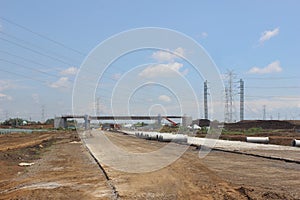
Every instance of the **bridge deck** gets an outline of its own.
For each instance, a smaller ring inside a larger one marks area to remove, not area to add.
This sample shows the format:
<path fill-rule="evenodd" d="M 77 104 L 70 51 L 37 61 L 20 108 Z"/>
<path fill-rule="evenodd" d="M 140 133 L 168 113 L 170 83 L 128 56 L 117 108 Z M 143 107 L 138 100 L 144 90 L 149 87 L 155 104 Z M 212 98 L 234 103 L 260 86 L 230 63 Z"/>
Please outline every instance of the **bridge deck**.
<path fill-rule="evenodd" d="M 160 118 L 170 118 L 174 119 L 175 118 L 180 119 L 178 118 L 183 118 L 183 116 L 88 116 L 88 119 L 91 120 L 156 120 Z M 61 117 L 66 119 L 75 118 L 81 118 L 83 119 L 87 116 L 83 115 L 64 115 Z"/>

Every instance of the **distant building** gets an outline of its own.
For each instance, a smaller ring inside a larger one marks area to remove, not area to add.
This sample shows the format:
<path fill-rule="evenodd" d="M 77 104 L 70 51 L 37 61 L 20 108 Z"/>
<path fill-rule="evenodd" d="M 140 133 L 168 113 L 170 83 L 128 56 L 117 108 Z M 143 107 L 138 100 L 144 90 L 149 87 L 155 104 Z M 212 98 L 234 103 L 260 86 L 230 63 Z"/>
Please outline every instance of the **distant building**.
<path fill-rule="evenodd" d="M 192 125 L 196 124 L 197 125 L 201 127 L 206 127 L 210 126 L 210 120 L 206 119 L 197 119 L 192 121 Z"/>

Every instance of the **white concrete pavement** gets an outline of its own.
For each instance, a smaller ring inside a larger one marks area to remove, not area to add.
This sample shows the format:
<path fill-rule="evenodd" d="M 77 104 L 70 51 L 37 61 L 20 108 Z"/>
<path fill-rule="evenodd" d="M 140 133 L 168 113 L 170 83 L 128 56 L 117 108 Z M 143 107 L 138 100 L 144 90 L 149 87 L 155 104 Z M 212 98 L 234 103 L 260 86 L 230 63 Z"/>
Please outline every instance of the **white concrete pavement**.
<path fill-rule="evenodd" d="M 116 169 L 123 171 L 138 173 L 154 171 L 173 162 L 183 154 L 189 146 L 171 143 L 158 150 L 149 153 L 134 153 L 125 151 L 114 145 L 102 131 L 98 130 L 92 130 L 94 131 L 84 132 L 82 136 L 84 142 L 93 155 L 102 163 Z M 276 159 L 300 163 L 300 147 L 294 147 L 266 144 L 260 144 L 236 141 L 192 137 L 188 137 L 188 144 L 208 146 L 218 150 L 242 153 Z M 133 137 L 135 133 L 134 131 L 128 132 L 127 130 L 128 137 Z"/>

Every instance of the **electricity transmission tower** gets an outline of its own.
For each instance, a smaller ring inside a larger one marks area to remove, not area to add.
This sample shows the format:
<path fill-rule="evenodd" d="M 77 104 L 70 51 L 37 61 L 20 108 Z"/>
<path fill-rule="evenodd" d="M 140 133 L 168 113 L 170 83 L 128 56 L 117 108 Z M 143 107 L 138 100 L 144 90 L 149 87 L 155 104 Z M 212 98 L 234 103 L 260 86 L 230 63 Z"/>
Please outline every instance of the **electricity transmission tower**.
<path fill-rule="evenodd" d="M 204 83 L 204 119 L 208 119 L 208 108 L 207 99 L 208 91 L 207 93 L 208 88 L 207 83 L 207 79 Z"/>
<path fill-rule="evenodd" d="M 227 74 L 227 85 L 225 91 L 225 100 L 226 98 L 225 110 L 226 122 L 230 122 L 229 123 L 233 122 L 234 102 L 234 93 L 233 91 L 234 87 L 233 82 L 234 84 L 235 73 L 234 75 L 233 71 L 228 71 Z"/>
<path fill-rule="evenodd" d="M 41 122 L 45 122 L 45 105 L 42 105 L 41 110 Z"/>
<path fill-rule="evenodd" d="M 241 78 L 240 81 L 240 121 L 244 120 L 244 82 Z"/>
<path fill-rule="evenodd" d="M 263 105 L 263 120 L 266 120 L 266 105 Z"/>
<path fill-rule="evenodd" d="M 229 102 L 228 93 L 228 89 L 229 88 L 225 87 L 225 122 L 229 122 Z"/>

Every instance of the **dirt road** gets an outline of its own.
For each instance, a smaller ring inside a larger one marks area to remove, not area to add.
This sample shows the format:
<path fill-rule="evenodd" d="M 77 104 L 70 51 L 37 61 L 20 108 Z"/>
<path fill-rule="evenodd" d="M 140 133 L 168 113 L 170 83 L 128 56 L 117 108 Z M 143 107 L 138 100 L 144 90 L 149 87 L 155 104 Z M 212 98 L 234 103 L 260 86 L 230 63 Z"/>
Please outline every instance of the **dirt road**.
<path fill-rule="evenodd" d="M 284 199 L 300 199 L 300 165 L 296 164 L 244 155 L 235 154 L 217 151 L 213 151 L 203 159 L 199 159 L 197 150 L 193 147 L 189 147 L 181 157 L 171 164 L 157 171 L 145 173 L 128 173 L 116 170 L 100 162 L 105 172 L 104 174 L 81 142 L 75 132 L 66 132 L 62 131 L 41 133 L 0 135 L 0 199 L 173 199 Z M 160 148 L 166 144 L 140 139 L 130 136 L 117 133 L 105 132 L 106 136 L 119 147 L 127 151 L 139 153 L 144 152 L 151 152 Z M 97 148 L 102 143 L 98 141 L 100 132 L 96 132 L 91 135 L 87 134 L 84 139 L 87 143 L 92 142 Z M 31 167 L 21 167 L 17 165 L 21 162 L 34 163 Z M 111 160 L 117 160 L 113 156 Z"/>
<path fill-rule="evenodd" d="M 300 199 L 300 194 L 299 190 L 300 182 L 300 165 L 250 156 L 214 151 L 203 159 L 198 159 L 198 152 L 194 147 L 190 147 L 179 159 L 170 165 L 164 168 L 154 172 L 136 174 L 123 172 L 114 169 L 102 163 L 105 170 L 111 179 L 119 194 L 121 199 Z M 106 136 L 115 144 L 121 148 L 131 152 L 146 152 L 153 151 L 161 147 L 166 144 L 154 141 L 144 140 L 130 136 L 114 133 L 105 132 Z M 90 140 L 96 141 L 101 132 L 93 132 L 92 137 L 84 139 L 88 144 Z"/>
<path fill-rule="evenodd" d="M 113 195 L 105 177 L 101 172 L 95 162 L 88 153 L 79 140 L 76 132 L 49 132 L 51 133 L 13 134 L 1 135 L 0 156 L 0 199 L 92 199 L 110 199 Z M 17 165 L 21 162 L 34 163 L 34 165 L 27 167 L 21 167 Z"/>

